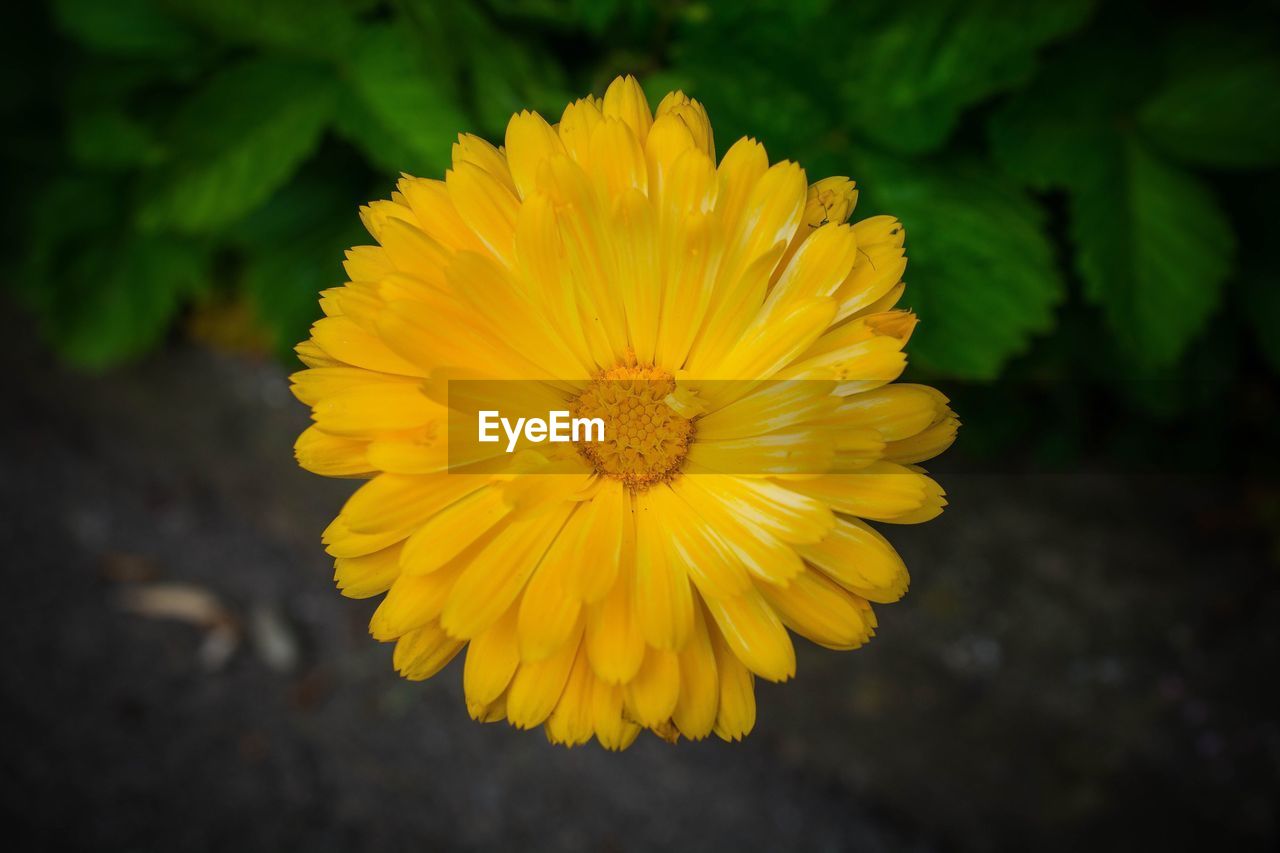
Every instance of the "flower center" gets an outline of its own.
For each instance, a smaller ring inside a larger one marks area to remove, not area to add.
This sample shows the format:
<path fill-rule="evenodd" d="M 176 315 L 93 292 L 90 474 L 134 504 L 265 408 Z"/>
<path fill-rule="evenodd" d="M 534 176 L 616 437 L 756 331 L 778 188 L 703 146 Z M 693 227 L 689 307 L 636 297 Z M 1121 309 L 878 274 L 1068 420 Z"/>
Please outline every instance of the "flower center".
<path fill-rule="evenodd" d="M 603 373 L 591 382 L 583 392 L 568 405 L 574 417 L 601 418 L 605 425 L 603 442 L 577 442 L 578 451 L 592 464 L 598 474 L 622 481 L 634 491 L 641 491 L 676 474 L 685 459 L 694 429 L 690 420 L 677 414 L 663 400 L 676 388 L 672 374 L 659 368 L 640 366 L 632 362 L 619 365 Z"/>

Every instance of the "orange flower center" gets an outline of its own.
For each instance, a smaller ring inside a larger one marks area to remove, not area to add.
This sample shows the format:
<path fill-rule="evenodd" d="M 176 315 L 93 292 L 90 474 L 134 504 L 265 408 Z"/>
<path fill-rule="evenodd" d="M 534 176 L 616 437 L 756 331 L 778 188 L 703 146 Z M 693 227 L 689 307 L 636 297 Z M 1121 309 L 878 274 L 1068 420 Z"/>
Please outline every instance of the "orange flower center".
<path fill-rule="evenodd" d="M 600 475 L 622 481 L 634 491 L 641 491 L 656 483 L 668 480 L 678 472 L 687 455 L 694 428 L 690 420 L 677 414 L 664 400 L 675 388 L 675 381 L 670 373 L 660 368 L 638 365 L 631 361 L 612 368 L 594 379 L 580 395 L 568 404 L 573 417 L 601 418 L 605 425 L 603 442 L 577 442 L 578 449 Z"/>

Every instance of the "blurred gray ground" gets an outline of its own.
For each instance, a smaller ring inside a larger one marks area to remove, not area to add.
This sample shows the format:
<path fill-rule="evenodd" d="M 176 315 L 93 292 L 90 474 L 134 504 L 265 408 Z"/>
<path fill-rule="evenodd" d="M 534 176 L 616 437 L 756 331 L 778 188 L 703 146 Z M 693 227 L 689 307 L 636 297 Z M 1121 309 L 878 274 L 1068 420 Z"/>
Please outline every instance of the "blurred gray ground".
<path fill-rule="evenodd" d="M 364 627 L 374 605 L 337 595 L 317 537 L 354 483 L 319 479 L 295 468 L 290 445 L 307 417 L 287 393 L 283 368 L 180 347 L 113 376 L 93 378 L 63 372 L 16 332 L 7 336 L 0 425 L 0 534 L 5 571 L 0 703 L 7 730 L 0 756 L 6 836 L 96 849 L 271 850 L 926 850 L 1186 848 L 1274 849 L 1278 838 L 1280 731 L 1276 711 L 1280 584 L 1267 542 L 1245 521 L 1260 497 L 1240 482 L 1110 473 L 1020 474 L 955 463 L 941 475 L 953 505 L 935 524 L 888 531 L 914 572 L 906 601 L 880 609 L 881 634 L 863 651 L 839 654 L 803 645 L 794 683 L 758 687 L 759 723 L 747 742 L 667 745 L 647 736 L 622 755 L 550 747 L 542 735 L 469 722 L 460 695 L 460 659 L 429 683 L 405 683 L 391 672 L 391 649 L 369 640 Z M 153 618 L 122 605 L 157 584 L 173 584 L 195 612 L 185 619 Z M 228 651 L 199 624 L 212 602 Z"/>

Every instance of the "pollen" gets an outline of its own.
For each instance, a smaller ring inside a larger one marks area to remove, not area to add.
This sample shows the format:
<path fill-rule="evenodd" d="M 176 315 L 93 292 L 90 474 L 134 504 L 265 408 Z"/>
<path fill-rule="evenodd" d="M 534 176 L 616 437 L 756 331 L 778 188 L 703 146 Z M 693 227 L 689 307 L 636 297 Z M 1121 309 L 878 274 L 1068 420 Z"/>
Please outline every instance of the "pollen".
<path fill-rule="evenodd" d="M 642 491 L 657 483 L 670 479 L 679 471 L 685 459 L 694 431 L 693 422 L 675 412 L 664 400 L 675 390 L 675 381 L 670 373 L 660 368 L 639 365 L 630 357 L 623 363 L 599 374 L 569 406 L 574 417 L 600 418 L 605 422 L 604 441 L 577 442 L 578 450 L 601 476 L 621 481 L 634 492 Z"/>

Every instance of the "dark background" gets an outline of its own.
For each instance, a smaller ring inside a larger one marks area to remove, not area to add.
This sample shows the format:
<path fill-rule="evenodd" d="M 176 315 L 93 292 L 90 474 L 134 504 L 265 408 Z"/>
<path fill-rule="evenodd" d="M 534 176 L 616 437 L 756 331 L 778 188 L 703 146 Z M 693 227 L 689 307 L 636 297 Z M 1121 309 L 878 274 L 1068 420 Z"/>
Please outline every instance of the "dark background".
<path fill-rule="evenodd" d="M 1280 194 L 1280 75 L 1276 7 L 1121 2 L 673 3 L 501 0 L 476 3 L 272 0 L 62 0 L 10 9 L 1 30 L 5 254 L 0 329 L 0 542 L 6 555 L 0 681 L 0 805 L 9 837 L 93 849 L 750 849 L 975 851 L 1013 849 L 1275 849 L 1280 842 L 1280 488 L 1276 481 L 1280 299 L 1274 206 Z M 339 597 L 317 537 L 352 486 L 297 471 L 289 449 L 307 414 L 287 393 L 288 351 L 316 316 L 316 291 L 341 282 L 341 249 L 362 241 L 356 205 L 388 194 L 398 170 L 439 177 L 459 129 L 499 140 L 511 111 L 531 106 L 554 118 L 565 101 L 635 72 L 653 97 L 678 86 L 708 103 L 721 151 L 747 132 L 817 176 L 850 173 L 863 189 L 856 217 L 891 211 L 908 229 L 907 305 L 920 312 L 911 375 L 942 387 L 965 422 L 957 446 L 933 466 L 952 503 L 935 523 L 890 531 L 914 575 L 908 598 L 880 611 L 880 636 L 855 654 L 801 648 L 797 680 L 758 688 L 759 724 L 744 744 L 665 744 L 644 736 L 625 754 L 550 747 L 541 735 L 467 720 L 457 664 L 427 683 L 402 682 L 364 628 L 374 604 Z"/>

